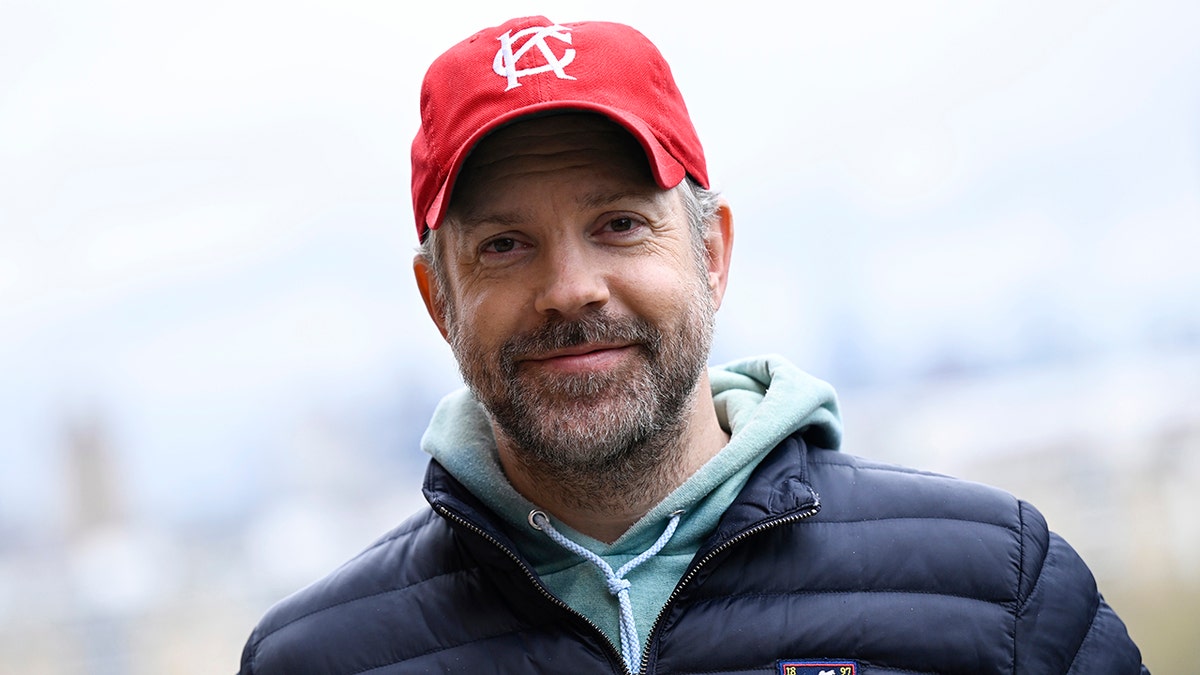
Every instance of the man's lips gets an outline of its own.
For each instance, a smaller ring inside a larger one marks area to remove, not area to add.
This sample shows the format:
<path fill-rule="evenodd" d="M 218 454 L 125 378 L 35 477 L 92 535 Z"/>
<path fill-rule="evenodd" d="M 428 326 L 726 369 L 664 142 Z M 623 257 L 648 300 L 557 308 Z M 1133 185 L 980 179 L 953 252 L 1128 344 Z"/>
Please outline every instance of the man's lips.
<path fill-rule="evenodd" d="M 593 370 L 608 367 L 622 359 L 637 346 L 632 344 L 586 344 L 528 356 L 520 360 L 521 364 L 563 370 Z"/>

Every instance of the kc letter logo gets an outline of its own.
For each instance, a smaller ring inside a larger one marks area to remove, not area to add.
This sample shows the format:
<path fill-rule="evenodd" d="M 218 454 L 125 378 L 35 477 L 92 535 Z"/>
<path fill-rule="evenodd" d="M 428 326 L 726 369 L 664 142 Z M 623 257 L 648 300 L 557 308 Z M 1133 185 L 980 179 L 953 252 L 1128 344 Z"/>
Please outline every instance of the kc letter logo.
<path fill-rule="evenodd" d="M 534 27 L 527 28 L 510 35 L 511 31 L 497 37 L 501 45 L 494 58 L 493 69 L 495 73 L 507 79 L 506 92 L 521 85 L 518 79 L 524 76 L 553 71 L 558 78 L 574 80 L 575 78 L 566 74 L 564 68 L 572 62 L 575 56 L 575 49 L 566 47 L 561 57 L 556 55 L 546 40 L 550 38 L 571 45 L 570 29 L 556 24 L 550 26 Z M 516 64 L 532 47 L 537 47 L 545 61 L 543 65 L 518 69 Z M 518 45 L 522 38 L 528 38 L 522 44 Z"/>

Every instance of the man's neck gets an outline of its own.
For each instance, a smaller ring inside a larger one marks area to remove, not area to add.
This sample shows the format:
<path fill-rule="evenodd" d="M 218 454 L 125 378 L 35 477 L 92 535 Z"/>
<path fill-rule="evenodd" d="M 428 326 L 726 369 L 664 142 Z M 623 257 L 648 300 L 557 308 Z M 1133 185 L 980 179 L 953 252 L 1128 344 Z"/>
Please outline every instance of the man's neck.
<path fill-rule="evenodd" d="M 602 476 L 590 475 L 583 479 L 566 480 L 555 472 L 526 462 L 503 433 L 495 429 L 500 462 L 508 479 L 515 489 L 532 502 L 573 529 L 603 542 L 612 543 L 650 510 L 684 482 L 722 449 L 730 437 L 721 427 L 716 415 L 707 374 L 703 373 L 697 385 L 692 405 L 685 415 L 680 426 L 650 441 L 669 445 L 656 454 L 662 457 L 656 466 Z"/>

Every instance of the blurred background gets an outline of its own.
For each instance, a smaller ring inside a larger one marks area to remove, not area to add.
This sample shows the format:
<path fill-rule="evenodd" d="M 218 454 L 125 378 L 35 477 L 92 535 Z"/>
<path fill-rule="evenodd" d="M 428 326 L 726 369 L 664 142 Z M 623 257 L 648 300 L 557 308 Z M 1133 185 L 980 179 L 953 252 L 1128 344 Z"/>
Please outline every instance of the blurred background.
<path fill-rule="evenodd" d="M 516 14 L 546 13 L 557 22 L 607 18 L 635 25 L 655 41 L 673 65 L 708 153 L 711 176 L 732 202 L 738 227 L 731 286 L 719 322 L 713 362 L 776 351 L 838 387 L 844 409 L 847 451 L 996 484 L 1034 502 L 1082 553 L 1156 672 L 1185 672 L 1200 662 L 1200 148 L 1200 5 L 1187 1 L 666 3 L 634 1 L 452 2 L 413 7 L 394 2 L 245 0 L 208 2 L 0 0 L 0 671 L 80 675 L 234 672 L 248 631 L 271 603 L 323 574 L 422 505 L 420 434 L 437 400 L 461 384 L 452 357 L 426 315 L 410 275 L 415 236 L 409 197 L 408 146 L 416 129 L 419 82 L 429 61 L 454 42 Z"/>

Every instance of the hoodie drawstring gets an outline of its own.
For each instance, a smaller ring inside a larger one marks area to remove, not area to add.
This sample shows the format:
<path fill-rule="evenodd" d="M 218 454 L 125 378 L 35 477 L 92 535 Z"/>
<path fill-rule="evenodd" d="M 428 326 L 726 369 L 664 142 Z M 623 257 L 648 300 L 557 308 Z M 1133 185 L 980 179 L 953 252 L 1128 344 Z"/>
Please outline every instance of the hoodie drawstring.
<path fill-rule="evenodd" d="M 629 595 L 630 583 L 625 577 L 636 568 L 662 550 L 673 536 L 683 511 L 673 513 L 664 531 L 651 547 L 615 571 L 609 564 L 598 555 L 561 534 L 551 524 L 547 515 L 538 509 L 529 513 L 529 523 L 535 528 L 543 532 L 562 547 L 594 564 L 604 576 L 610 593 L 617 598 L 619 604 L 621 649 L 626 665 L 631 673 L 638 673 L 641 669 L 641 643 L 636 627 Z"/>

